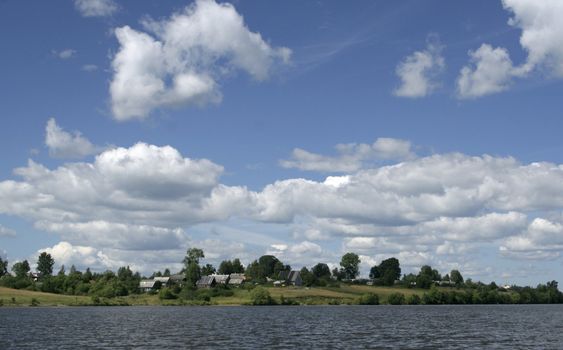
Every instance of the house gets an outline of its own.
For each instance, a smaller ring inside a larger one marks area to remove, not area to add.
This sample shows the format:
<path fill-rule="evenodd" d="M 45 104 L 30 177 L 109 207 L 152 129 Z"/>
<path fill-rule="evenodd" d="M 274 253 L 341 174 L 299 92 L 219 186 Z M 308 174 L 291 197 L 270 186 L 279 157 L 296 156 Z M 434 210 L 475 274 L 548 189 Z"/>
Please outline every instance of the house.
<path fill-rule="evenodd" d="M 156 282 L 160 282 L 162 286 L 169 287 L 171 284 L 171 278 L 169 277 L 155 277 L 152 279 Z"/>
<path fill-rule="evenodd" d="M 30 272 L 29 275 L 31 279 L 35 282 L 37 282 L 40 278 L 41 280 L 42 274 L 43 273 L 37 272 Z"/>
<path fill-rule="evenodd" d="M 197 288 L 213 288 L 216 284 L 215 277 L 212 275 L 208 276 L 204 276 L 199 279 L 196 283 Z"/>
<path fill-rule="evenodd" d="M 302 279 L 300 275 L 300 271 L 292 270 L 294 271 L 284 271 L 280 272 L 279 276 L 281 281 L 286 285 L 301 286 L 302 286 Z"/>
<path fill-rule="evenodd" d="M 176 275 L 171 275 L 170 278 L 169 282 L 172 284 L 177 284 L 180 286 L 182 286 L 184 284 L 185 280 L 185 275 L 183 274 L 174 274 Z"/>
<path fill-rule="evenodd" d="M 243 274 L 232 273 L 231 275 L 230 273 L 228 284 L 230 285 L 239 286 L 243 284 L 245 280 L 245 275 Z"/>
<path fill-rule="evenodd" d="M 229 281 L 230 276 L 228 275 L 221 275 L 213 274 L 215 275 L 211 275 L 215 278 L 215 282 L 218 284 L 227 285 Z"/>
<path fill-rule="evenodd" d="M 152 291 L 155 287 L 156 281 L 154 280 L 141 280 L 139 283 L 139 289 L 143 292 L 147 292 Z"/>

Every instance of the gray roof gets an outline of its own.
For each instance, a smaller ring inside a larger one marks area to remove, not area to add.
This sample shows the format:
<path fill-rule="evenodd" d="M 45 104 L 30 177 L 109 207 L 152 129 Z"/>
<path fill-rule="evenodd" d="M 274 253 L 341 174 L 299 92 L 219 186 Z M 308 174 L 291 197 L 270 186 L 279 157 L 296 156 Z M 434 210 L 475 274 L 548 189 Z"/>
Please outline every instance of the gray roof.
<path fill-rule="evenodd" d="M 234 273 L 229 276 L 230 278 L 228 284 L 239 285 L 237 284 L 242 284 L 245 280 L 246 279 L 244 274 L 236 274 Z"/>
<path fill-rule="evenodd" d="M 294 284 L 299 278 L 300 280 L 300 271 L 297 271 L 293 270 L 295 271 L 290 271 L 289 275 L 287 279 L 289 282 L 293 282 Z"/>
<path fill-rule="evenodd" d="M 227 284 L 227 283 L 229 279 L 229 275 L 212 275 L 215 279 L 216 283 L 223 284 Z"/>
<path fill-rule="evenodd" d="M 155 281 L 159 281 L 163 284 L 167 284 L 169 282 L 170 278 L 171 277 L 154 277 L 153 280 Z"/>
<path fill-rule="evenodd" d="M 156 282 L 155 280 L 141 280 L 139 284 L 139 288 L 153 288 Z"/>
<path fill-rule="evenodd" d="M 196 284 L 199 285 L 212 285 L 215 281 L 215 277 L 211 275 L 212 276 L 204 276 L 199 279 Z"/>
<path fill-rule="evenodd" d="M 181 281 L 185 279 L 185 275 L 183 274 L 174 274 L 176 275 L 171 275 L 170 278 L 172 281 Z"/>

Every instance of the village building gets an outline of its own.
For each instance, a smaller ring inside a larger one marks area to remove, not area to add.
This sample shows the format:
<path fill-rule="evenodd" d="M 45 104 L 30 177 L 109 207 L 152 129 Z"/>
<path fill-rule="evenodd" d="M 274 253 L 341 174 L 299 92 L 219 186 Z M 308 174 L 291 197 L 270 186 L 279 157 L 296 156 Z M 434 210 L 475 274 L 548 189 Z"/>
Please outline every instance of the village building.
<path fill-rule="evenodd" d="M 221 275 L 215 274 L 213 275 L 212 275 L 215 279 L 216 284 L 227 285 L 229 281 L 230 276 L 228 275 Z"/>
<path fill-rule="evenodd" d="M 170 277 L 155 277 L 152 279 L 156 282 L 160 282 L 162 287 L 168 287 L 170 286 L 172 282 Z"/>
<path fill-rule="evenodd" d="M 139 283 L 139 288 L 141 291 L 142 292 L 147 292 L 152 291 L 155 287 L 156 281 L 154 280 L 141 280 Z"/>
<path fill-rule="evenodd" d="M 298 286 L 302 286 L 303 282 L 300 273 L 300 271 L 294 270 L 290 271 L 286 271 L 280 272 L 280 276 L 279 274 L 280 280 L 275 282 L 274 281 L 274 285 L 281 286 L 279 285 L 283 285 L 290 286 L 288 285 Z"/>
<path fill-rule="evenodd" d="M 204 276 L 199 279 L 196 283 L 197 288 L 211 288 L 215 287 L 216 284 L 215 277 L 212 275 L 208 276 Z"/>
<path fill-rule="evenodd" d="M 244 274 L 232 273 L 231 275 L 230 273 L 228 284 L 232 286 L 239 286 L 243 284 L 246 278 Z"/>

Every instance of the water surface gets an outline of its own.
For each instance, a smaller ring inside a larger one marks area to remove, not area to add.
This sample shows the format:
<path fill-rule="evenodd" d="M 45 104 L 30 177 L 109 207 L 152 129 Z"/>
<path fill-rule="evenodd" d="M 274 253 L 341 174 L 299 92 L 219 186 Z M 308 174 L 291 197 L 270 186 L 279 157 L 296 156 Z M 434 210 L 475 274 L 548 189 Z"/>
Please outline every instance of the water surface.
<path fill-rule="evenodd" d="M 326 348 L 339 349 L 362 348 L 387 349 L 528 349 L 532 348 L 551 349 L 563 349 L 563 305 L 472 305 L 464 306 L 450 305 L 446 306 L 286 306 L 264 307 L 124 307 L 0 308 L 0 349 L 70 349 L 91 348 L 102 349 L 213 348 L 243 349 L 266 348 Z"/>

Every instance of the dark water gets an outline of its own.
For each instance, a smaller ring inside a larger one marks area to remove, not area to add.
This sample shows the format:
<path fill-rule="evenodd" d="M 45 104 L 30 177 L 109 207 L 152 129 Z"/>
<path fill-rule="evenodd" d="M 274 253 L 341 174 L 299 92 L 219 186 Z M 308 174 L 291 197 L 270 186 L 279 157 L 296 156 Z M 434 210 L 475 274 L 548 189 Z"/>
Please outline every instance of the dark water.
<path fill-rule="evenodd" d="M 392 349 L 563 349 L 563 305 L 480 305 L 476 306 L 387 306 L 227 307 L 96 307 L 58 308 L 0 308 L 0 349 L 78 349 L 85 348 L 152 349 L 217 348 L 231 349 L 258 348 L 327 348 L 342 349 L 359 348 Z"/>

